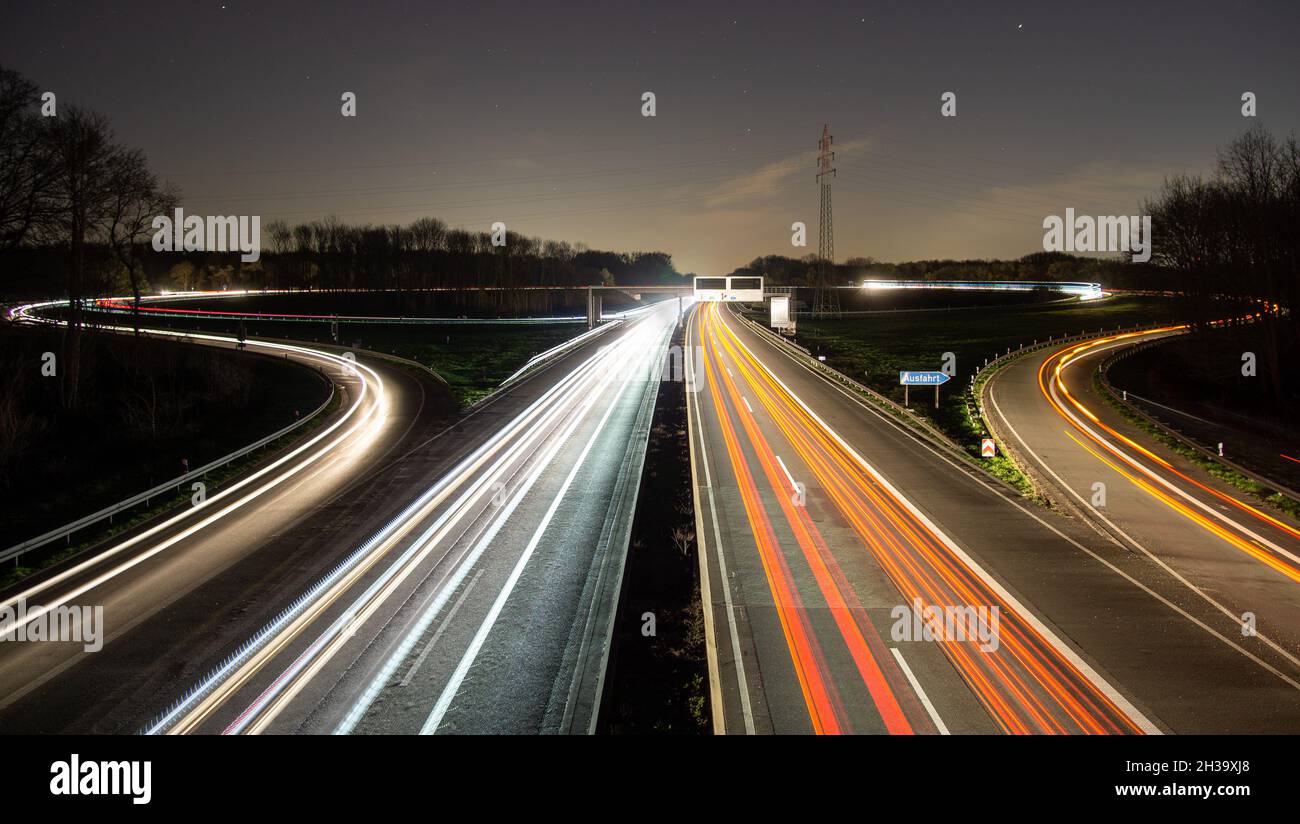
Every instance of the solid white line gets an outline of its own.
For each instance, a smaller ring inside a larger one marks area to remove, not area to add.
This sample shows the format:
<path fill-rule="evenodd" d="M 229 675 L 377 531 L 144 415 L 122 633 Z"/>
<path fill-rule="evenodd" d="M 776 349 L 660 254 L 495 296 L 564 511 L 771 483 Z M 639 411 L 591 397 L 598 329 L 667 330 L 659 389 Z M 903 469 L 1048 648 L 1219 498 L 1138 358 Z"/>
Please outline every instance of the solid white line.
<path fill-rule="evenodd" d="M 333 734 L 348 734 L 384 688 L 419 639 L 469 573 L 510 515 L 598 398 L 599 392 L 587 390 L 590 384 L 592 389 L 615 352 L 614 348 L 604 348 L 575 369 L 530 405 L 527 410 L 494 436 L 481 450 L 521 428 L 525 421 L 543 410 L 540 419 L 525 431 L 461 497 L 430 526 L 390 569 L 396 569 L 408 555 L 418 550 L 421 555 L 419 562 L 445 535 L 444 524 L 454 523 L 464 516 L 467 506 L 491 479 L 501 477 L 510 462 L 548 429 L 552 419 L 564 415 L 568 410 L 560 402 L 565 396 L 585 399 L 577 405 L 579 414 L 568 414 L 569 421 L 540 458 L 540 467 L 518 486 L 510 499 L 492 519 L 490 527 L 479 537 L 472 550 L 460 559 L 436 598 L 420 617 L 335 730 Z M 444 477 L 439 484 L 465 470 L 460 466 Z M 557 400 L 549 409 L 544 405 L 553 395 Z M 361 604 L 368 596 L 368 592 L 354 603 Z"/>
<path fill-rule="evenodd" d="M 993 385 L 988 386 L 989 400 L 995 412 L 1019 444 L 1042 468 L 1056 480 L 1059 486 L 1080 502 L 1085 511 L 1097 517 L 1178 582 L 1226 616 L 1237 626 L 1241 625 L 1240 617 L 1184 577 L 1089 503 L 1057 474 L 1028 444 L 1011 423 L 996 401 Z M 1300 690 L 1300 684 L 1234 642 L 1229 640 L 1152 591 L 1151 594 L 1186 616 L 1215 636 L 1291 685 Z M 1256 637 L 1300 668 L 1300 661 L 1267 636 L 1257 631 Z M 1118 572 L 1115 567 L 1088 550 L 1083 550 Z M 1134 580 L 1134 584 L 1148 589 Z"/>
<path fill-rule="evenodd" d="M 698 402 L 694 405 L 696 417 L 699 445 L 714 536 L 714 547 L 722 586 L 734 663 L 736 670 L 742 713 L 746 734 L 752 735 L 756 733 L 745 668 L 739 642 L 739 636 L 727 567 L 724 555 L 721 532 L 718 519 L 702 417 Z M 683 358 L 690 366 L 693 381 L 690 386 L 699 387 L 701 378 L 694 373 L 693 358 Z M 722 712 L 723 708 L 719 706 L 718 711 Z"/>
<path fill-rule="evenodd" d="M 945 546 L 1062 655 L 1139 727 L 1148 734 L 1161 734 L 1160 730 L 1121 693 L 1098 673 L 1071 647 L 1066 644 L 1040 619 L 1026 607 L 944 532 L 870 464 L 777 376 L 739 337 L 735 336 L 736 340 L 769 375 L 804 411 L 915 518 L 929 529 Z"/>
<path fill-rule="evenodd" d="M 1072 412 L 1058 394 L 1057 382 L 1055 373 L 1048 382 L 1049 393 L 1064 413 L 1080 430 L 1089 434 L 1125 463 L 1191 504 L 1273 551 L 1295 563 L 1300 564 L 1300 557 L 1263 537 L 1246 526 L 1195 497 L 1132 457 L 1096 431 Z M 1116 347 L 1130 345 L 1127 340 L 1097 347 L 1088 351 L 1093 355 Z M 1061 367 L 1061 376 L 1068 366 L 1088 356 L 1074 356 Z"/>
<path fill-rule="evenodd" d="M 302 671 L 316 672 L 322 663 L 311 659 L 319 654 L 329 658 L 339 649 L 333 643 L 340 627 L 363 611 L 368 617 L 391 592 L 393 578 L 403 581 L 466 512 L 466 507 L 494 477 L 500 477 L 513 456 L 523 451 L 537 432 L 543 431 L 564 409 L 557 403 L 548 409 L 551 398 L 560 398 L 567 392 L 580 398 L 592 393 L 582 391 L 610 354 L 602 349 L 549 389 L 500 431 L 439 480 L 356 552 L 378 563 L 369 547 L 379 547 L 406 531 L 405 525 L 417 522 L 460 486 L 529 420 L 540 415 L 540 419 L 501 455 L 445 512 L 414 541 L 361 596 L 300 655 L 273 685 L 252 703 L 227 731 L 240 732 Z M 337 729 L 335 734 L 346 733 L 403 661 L 409 650 L 471 569 L 478 556 L 471 555 L 460 561 L 449 583 L 425 616 L 419 632 L 407 635 L 399 654 L 393 656 Z M 255 723 L 257 728 L 263 728 L 284 705 L 278 702 Z M 335 583 L 335 598 L 355 583 L 348 579 L 342 589 Z M 298 683 L 289 688 L 295 695 L 303 685 Z"/>
<path fill-rule="evenodd" d="M 28 612 L 14 627 L 21 626 L 89 591 L 151 558 L 270 490 L 328 455 L 377 416 L 386 414 L 382 379 L 368 367 L 324 353 L 299 347 L 275 345 L 274 348 L 294 350 L 319 356 L 335 364 L 363 369 L 374 378 L 376 399 L 353 426 L 319 451 L 211 515 L 162 541 L 150 549 L 120 563 L 83 584 Z M 180 511 L 142 533 L 132 537 L 101 553 L 30 587 L 0 604 L 1 609 L 26 600 L 60 582 L 113 558 L 127 549 L 169 528 L 197 512 L 210 508 L 310 449 L 349 421 L 362 405 L 370 383 L 363 377 L 357 399 L 342 417 L 310 440 L 195 506 Z M 235 339 L 204 335 L 196 337 L 234 343 Z M 153 333 L 161 330 L 141 330 Z"/>
<path fill-rule="evenodd" d="M 609 402 L 602 416 L 552 501 L 472 640 L 421 729 L 420 734 L 425 735 L 435 734 L 444 717 L 516 585 L 578 473 L 584 466 L 588 455 L 601 435 L 630 381 L 622 380 L 615 395 Z M 556 450 L 567 440 L 567 436 L 555 444 Z"/>
<path fill-rule="evenodd" d="M 931 719 L 935 724 L 942 736 L 951 734 L 908 664 L 897 647 L 889 647 L 907 679 L 918 696 Z"/>
<path fill-rule="evenodd" d="M 1296 689 L 1300 689 L 1300 684 L 1257 656 L 1130 575 L 1100 555 L 1064 533 L 1028 507 L 1007 497 L 1001 490 L 982 478 L 972 479 L 1000 501 L 1008 504 L 1096 561 L 1144 593 L 1251 661 Z M 901 425 L 837 384 L 827 384 L 884 422 L 902 430 Z M 1214 606 L 1227 614 L 1234 624 L 1240 624 L 1239 619 L 1167 568 L 1166 569 L 1175 579 L 1195 592 Z M 958 470 L 965 468 L 943 452 L 921 442 L 938 459 Z M 1023 442 L 997 405 L 991 380 L 989 384 L 990 400 L 998 414 L 1017 438 Z M 1090 524 L 1088 525 L 1116 546 L 1124 550 L 1124 545 L 1111 535 Z M 1163 566 L 1145 547 L 1135 542 L 1136 547 L 1158 564 Z M 797 366 L 813 371 L 787 353 L 781 352 Z M 1050 473 L 1051 469 L 1025 445 L 1026 450 Z M 1265 642 L 1277 650 L 1277 646 L 1265 638 Z"/>

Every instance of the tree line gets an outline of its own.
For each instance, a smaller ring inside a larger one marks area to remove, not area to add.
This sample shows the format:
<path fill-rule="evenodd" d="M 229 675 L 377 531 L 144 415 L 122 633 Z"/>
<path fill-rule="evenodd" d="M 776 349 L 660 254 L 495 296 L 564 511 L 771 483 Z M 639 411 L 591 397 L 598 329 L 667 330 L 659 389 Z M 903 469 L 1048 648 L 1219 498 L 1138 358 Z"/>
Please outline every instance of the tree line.
<path fill-rule="evenodd" d="M 43 112 L 36 84 L 15 71 L 0 67 L 0 253 L 31 243 L 58 247 L 64 258 L 64 290 L 71 303 L 62 362 L 61 401 L 68 410 L 78 405 L 83 317 L 80 303 L 87 293 L 88 247 L 94 245 L 97 253 L 122 271 L 135 294 L 142 290 L 140 243 L 150 234 L 152 217 L 173 208 L 178 196 L 175 190 L 161 183 L 150 170 L 142 151 L 119 144 L 105 116 L 79 106 L 55 104 L 53 112 Z"/>
<path fill-rule="evenodd" d="M 621 253 L 588 249 L 584 244 L 529 236 L 506 230 L 495 245 L 492 233 L 452 227 L 436 217 L 424 217 L 406 225 L 350 225 L 332 217 L 291 226 L 283 221 L 268 222 L 264 234 L 268 246 L 261 261 L 238 268 L 237 281 L 252 288 L 425 290 L 430 289 L 501 289 L 492 299 L 501 310 L 511 310 L 519 287 L 584 287 L 590 285 L 681 283 L 685 277 L 675 269 L 670 255 L 660 252 Z"/>
<path fill-rule="evenodd" d="M 506 311 L 543 308 L 561 298 L 528 293 L 520 286 L 574 287 L 621 283 L 679 283 L 690 276 L 677 272 L 670 255 L 658 251 L 624 253 L 589 249 L 584 245 L 505 232 L 504 245 L 492 244 L 492 234 L 451 227 L 437 218 L 425 217 L 406 225 L 350 225 L 333 216 L 294 225 L 272 220 L 263 227 L 264 256 L 253 264 L 241 262 L 238 252 L 157 252 L 152 247 L 154 217 L 171 214 L 182 198 L 177 188 L 160 180 L 150 169 L 143 151 L 119 143 L 105 115 L 60 101 L 53 111 L 46 110 L 37 85 L 20 73 L 0 66 L 0 258 L 4 259 L 2 292 L 12 297 L 64 295 L 71 302 L 61 358 L 61 401 L 68 411 L 78 406 L 85 299 L 128 291 L 136 297 L 160 288 L 392 289 L 396 290 L 497 288 L 474 297 L 476 309 Z"/>
<path fill-rule="evenodd" d="M 940 280 L 996 280 L 1029 281 L 1038 280 L 1096 282 L 1116 288 L 1167 289 L 1177 284 L 1173 273 L 1147 268 L 1121 259 L 1084 257 L 1057 252 L 1036 252 L 1014 259 L 941 259 L 900 262 L 882 262 L 869 257 L 853 257 L 829 267 L 828 283 L 850 286 L 866 279 Z M 779 255 L 757 257 L 750 263 L 733 271 L 732 275 L 761 275 L 772 285 L 797 286 L 816 286 L 819 261 L 814 254 L 798 258 Z"/>
<path fill-rule="evenodd" d="M 1208 175 L 1179 175 L 1167 180 L 1157 194 L 1142 205 L 1154 220 L 1152 262 L 1178 275 L 1180 290 L 1206 303 L 1228 298 L 1263 300 L 1282 309 L 1265 313 L 1256 328 L 1263 345 L 1259 374 L 1267 380 L 1274 402 L 1283 403 L 1300 392 L 1300 370 L 1293 365 L 1300 356 L 1300 324 L 1295 315 L 1300 297 L 1300 142 L 1294 134 L 1281 140 L 1257 124 L 1219 151 L 1213 171 Z"/>

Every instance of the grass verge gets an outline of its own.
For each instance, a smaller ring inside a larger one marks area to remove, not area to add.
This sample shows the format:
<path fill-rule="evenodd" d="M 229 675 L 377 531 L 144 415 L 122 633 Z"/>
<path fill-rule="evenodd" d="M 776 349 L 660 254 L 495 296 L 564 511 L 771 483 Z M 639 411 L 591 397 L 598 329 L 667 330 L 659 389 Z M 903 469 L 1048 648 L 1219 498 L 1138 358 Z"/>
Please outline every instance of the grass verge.
<path fill-rule="evenodd" d="M 964 312 L 913 312 L 848 319 L 799 320 L 798 342 L 816 356 L 825 356 L 825 364 L 901 406 L 905 395 L 897 380 L 900 370 L 940 370 L 948 353 L 953 356 L 955 376 L 940 392 L 940 407 L 935 410 L 929 389 L 919 388 L 912 393 L 911 409 L 985 472 L 1041 503 L 1029 478 L 1005 454 L 990 458 L 980 457 L 980 440 L 988 434 L 977 413 L 979 392 L 989 373 L 975 374 L 986 361 L 1035 342 L 1091 331 L 1176 319 L 1183 310 L 1180 300 L 1147 296 L 1128 296 L 1085 302 L 1043 304 Z"/>
<path fill-rule="evenodd" d="M 684 381 L 661 381 L 653 415 L 620 600 L 603 705 L 601 729 L 610 733 L 707 734 L 711 728 L 704 618 L 701 600 Z"/>
<path fill-rule="evenodd" d="M 1189 444 L 1167 433 L 1131 410 L 1106 387 L 1098 370 L 1092 377 L 1094 389 L 1104 401 L 1125 419 L 1162 445 L 1188 460 L 1214 477 L 1291 517 L 1300 518 L 1300 502 L 1232 468 L 1214 460 Z"/>

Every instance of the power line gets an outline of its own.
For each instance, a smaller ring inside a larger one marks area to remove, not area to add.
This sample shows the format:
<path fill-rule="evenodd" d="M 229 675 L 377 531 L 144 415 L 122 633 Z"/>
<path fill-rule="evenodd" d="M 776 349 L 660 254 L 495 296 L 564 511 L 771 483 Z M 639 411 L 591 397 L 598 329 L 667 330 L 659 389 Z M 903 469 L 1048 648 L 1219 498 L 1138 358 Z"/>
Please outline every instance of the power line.
<path fill-rule="evenodd" d="M 363 214 L 413 210 L 470 208 L 503 204 L 572 199 L 576 197 L 595 197 L 612 194 L 678 187 L 702 183 L 722 183 L 749 179 L 751 172 L 739 173 L 689 180 L 673 180 L 654 183 L 643 183 L 600 189 L 545 192 L 497 197 L 479 198 L 472 200 L 446 202 L 442 201 L 362 206 L 351 209 L 333 210 L 333 214 Z M 276 210 L 270 214 L 282 216 L 318 214 L 323 210 L 316 208 L 297 210 Z M 718 197 L 717 191 L 701 195 L 701 199 L 710 199 Z"/>
<path fill-rule="evenodd" d="M 222 170 L 221 176 L 288 174 L 315 174 L 323 172 L 354 171 L 425 166 L 456 166 L 498 162 L 526 161 L 605 152 L 636 151 L 635 147 L 617 145 L 600 148 L 568 150 L 528 155 L 475 157 L 444 160 L 426 160 L 346 166 L 327 166 L 238 170 Z M 667 146 L 697 145 L 702 143 L 726 141 L 731 143 L 733 138 L 706 137 L 655 144 L 656 148 Z M 161 173 L 162 178 L 180 178 L 210 175 L 210 172 Z M 754 138 L 753 134 L 746 134 L 745 139 Z"/>
<path fill-rule="evenodd" d="M 486 179 L 462 183 L 431 184 L 424 186 L 371 187 L 349 189 L 280 191 L 232 195 L 212 194 L 186 194 L 187 198 L 220 202 L 284 198 L 289 199 L 319 197 L 488 188 L 492 186 L 546 182 L 590 177 L 630 175 L 661 171 L 672 168 L 724 164 L 785 156 L 791 151 L 783 149 L 748 155 L 700 160 L 689 160 L 639 167 L 604 169 L 581 172 Z"/>

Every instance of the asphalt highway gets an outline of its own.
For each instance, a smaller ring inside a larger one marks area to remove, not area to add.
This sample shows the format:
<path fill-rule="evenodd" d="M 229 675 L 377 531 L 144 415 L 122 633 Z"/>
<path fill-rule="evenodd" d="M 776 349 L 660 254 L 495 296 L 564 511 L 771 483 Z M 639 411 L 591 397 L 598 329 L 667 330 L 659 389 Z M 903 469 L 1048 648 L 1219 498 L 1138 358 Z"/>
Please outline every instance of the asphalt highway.
<path fill-rule="evenodd" d="M 1245 495 L 1153 440 L 1121 416 L 1100 395 L 1092 377 L 1101 360 L 1116 350 L 1168 332 L 1155 332 L 1102 338 L 1018 359 L 988 382 L 984 404 L 999 430 L 1038 478 L 1119 544 L 1161 568 L 1192 597 L 1217 611 L 1223 631 L 1240 638 L 1246 632 L 1294 671 L 1300 661 L 1300 525 L 1283 514 L 1248 501 Z"/>
<path fill-rule="evenodd" d="M 429 475 L 416 497 L 303 596 L 302 606 L 251 636 L 248 651 L 196 685 L 191 697 L 148 727 L 151 732 L 279 733 L 587 732 L 592 728 L 602 684 L 615 603 L 660 366 L 678 311 L 673 301 L 600 337 L 600 346 L 576 353 L 555 369 L 558 379 L 444 472 Z"/>
<path fill-rule="evenodd" d="M 1300 727 L 1300 697 L 1293 665 L 1257 638 L 1234 636 L 1213 606 L 1192 600 L 1160 567 L 1109 541 L 1081 521 L 1030 504 L 912 434 L 906 427 L 825 378 L 724 308 L 706 305 L 692 317 L 689 342 L 703 350 L 694 370 L 690 414 L 698 525 L 705 564 L 710 660 L 719 733 L 1132 733 L 1293 730 Z M 917 603 L 923 609 L 999 610 L 996 646 L 941 630 L 927 638 L 899 621 Z"/>
<path fill-rule="evenodd" d="M 248 345 L 323 368 L 339 388 L 342 405 L 313 439 L 198 507 L 167 516 L 4 593 L 5 604 L 23 601 L 28 609 L 72 603 L 103 606 L 107 640 L 97 653 L 75 644 L 0 643 L 0 730 L 7 732 L 253 731 L 299 729 L 332 731 L 374 680 L 363 655 L 385 651 L 389 632 L 399 632 L 404 608 L 425 615 L 451 564 L 466 562 L 466 553 L 446 554 L 451 546 L 481 548 L 457 582 L 465 585 L 454 603 L 466 629 L 455 636 L 466 671 L 439 660 L 454 634 L 444 629 L 437 656 L 418 645 L 423 679 L 404 695 L 420 695 L 421 714 L 402 731 L 420 731 L 454 677 L 456 702 L 439 710 L 438 727 L 466 728 L 469 709 L 497 723 L 539 723 L 549 706 L 556 726 L 581 723 L 600 685 L 607 593 L 618 584 L 613 552 L 622 524 L 610 505 L 615 488 L 627 505 L 626 464 L 641 393 L 647 390 L 656 334 L 670 329 L 677 308 L 614 327 L 531 374 L 467 417 L 454 417 L 444 390 L 427 374 L 363 356 L 355 364 L 330 353 L 251 340 Z M 439 557 L 428 568 L 403 568 L 402 586 L 388 589 L 368 624 L 350 623 L 346 637 L 358 645 L 314 659 L 313 671 L 292 678 L 293 701 L 276 691 L 276 707 L 245 714 L 298 656 L 351 600 L 389 572 L 429 524 L 451 509 L 446 496 L 473 486 L 474 507 L 461 512 L 456 526 L 423 547 Z M 359 732 L 386 724 L 382 699 L 360 714 Z M 531 702 L 514 714 L 491 711 L 503 691 Z M 525 645 L 530 632 L 544 634 L 562 648 L 558 655 Z M 512 677 L 480 681 L 485 661 L 499 661 Z M 485 444 L 495 444 L 492 477 L 478 464 Z M 211 679 L 235 662 L 239 677 Z M 433 487 L 447 493 L 430 507 L 426 495 Z M 645 374 L 626 369 L 638 359 L 647 360 Z M 521 661 L 544 662 L 546 669 L 532 670 Z M 211 336 L 209 345 L 234 345 Z"/>

